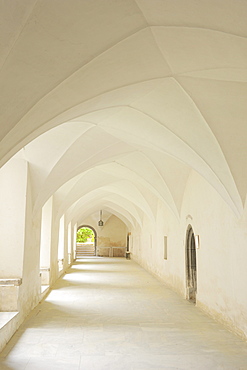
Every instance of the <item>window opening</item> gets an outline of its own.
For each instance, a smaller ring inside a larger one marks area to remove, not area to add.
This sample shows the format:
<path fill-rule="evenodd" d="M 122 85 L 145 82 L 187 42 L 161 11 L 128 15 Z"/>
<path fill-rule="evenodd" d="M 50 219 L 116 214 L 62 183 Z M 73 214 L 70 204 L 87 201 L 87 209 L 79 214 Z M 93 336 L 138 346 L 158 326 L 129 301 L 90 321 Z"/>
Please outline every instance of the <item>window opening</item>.
<path fill-rule="evenodd" d="M 64 241 L 65 233 L 65 228 L 64 221 L 65 223 L 64 215 L 63 215 L 60 220 L 59 225 L 59 233 L 58 250 L 58 267 L 60 272 L 63 268 L 64 260 L 64 249 L 65 245 Z"/>
<path fill-rule="evenodd" d="M 41 226 L 40 249 L 40 263 L 41 285 L 41 292 L 46 290 L 50 284 L 50 264 L 51 244 L 52 222 L 52 198 L 50 198 L 45 204 L 42 208 Z"/>
<path fill-rule="evenodd" d="M 167 236 L 164 236 L 164 259 L 167 260 Z"/>

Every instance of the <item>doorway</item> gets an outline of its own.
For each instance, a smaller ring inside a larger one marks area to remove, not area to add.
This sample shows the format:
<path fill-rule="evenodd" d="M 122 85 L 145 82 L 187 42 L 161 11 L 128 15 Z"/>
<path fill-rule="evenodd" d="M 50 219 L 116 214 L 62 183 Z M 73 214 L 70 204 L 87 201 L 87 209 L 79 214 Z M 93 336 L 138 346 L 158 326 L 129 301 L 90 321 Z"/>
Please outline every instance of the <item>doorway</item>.
<path fill-rule="evenodd" d="M 189 225 L 187 230 L 186 239 L 186 284 L 187 292 L 186 297 L 187 299 L 195 304 L 196 303 L 197 283 L 197 274 L 196 253 L 196 246 L 194 233 L 191 225 Z"/>
<path fill-rule="evenodd" d="M 96 255 L 96 251 L 97 235 L 95 230 L 93 227 L 86 225 L 82 225 L 77 229 L 76 246 L 76 259 L 78 258 L 82 258 L 86 256 L 91 257 L 89 256 L 94 256 Z"/>

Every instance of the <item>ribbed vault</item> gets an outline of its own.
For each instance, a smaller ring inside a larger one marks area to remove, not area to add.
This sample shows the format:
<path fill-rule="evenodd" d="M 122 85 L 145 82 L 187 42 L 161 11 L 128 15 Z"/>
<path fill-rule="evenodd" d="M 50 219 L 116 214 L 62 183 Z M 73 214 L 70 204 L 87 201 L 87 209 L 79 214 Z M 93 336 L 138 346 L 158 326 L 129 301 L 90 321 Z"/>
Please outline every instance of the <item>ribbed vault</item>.
<path fill-rule="evenodd" d="M 246 17 L 247 7 L 245 1 L 202 1 L 144 0 L 110 1 L 92 1 L 48 2 L 27 0 L 20 3 L 14 0 L 15 10 L 13 14 L 12 2 L 3 2 L 1 6 L 5 15 L 1 37 L 2 53 L 0 57 L 1 109 L 1 139 L 0 156 L 2 165 L 19 151 L 29 163 L 31 175 L 34 213 L 38 212 L 53 194 L 58 205 L 57 218 L 66 213 L 69 220 L 80 223 L 86 217 L 102 208 L 118 217 L 128 225 L 141 225 L 144 216 L 155 222 L 157 206 L 161 201 L 178 220 L 188 177 L 192 170 L 200 174 L 220 195 L 236 215 L 241 215 L 247 188 L 246 160 L 247 112 L 247 32 Z"/>

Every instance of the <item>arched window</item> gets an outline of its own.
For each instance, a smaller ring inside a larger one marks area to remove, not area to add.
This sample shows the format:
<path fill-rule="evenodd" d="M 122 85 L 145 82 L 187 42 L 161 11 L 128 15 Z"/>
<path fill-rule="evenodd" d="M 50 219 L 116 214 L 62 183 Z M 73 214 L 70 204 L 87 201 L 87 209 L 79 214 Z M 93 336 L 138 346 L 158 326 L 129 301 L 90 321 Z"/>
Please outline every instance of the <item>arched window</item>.
<path fill-rule="evenodd" d="M 191 225 L 189 225 L 187 230 L 186 239 L 186 272 L 187 294 L 187 299 L 195 303 L 196 302 L 197 282 L 197 273 L 196 252 L 196 246 L 194 233 Z"/>

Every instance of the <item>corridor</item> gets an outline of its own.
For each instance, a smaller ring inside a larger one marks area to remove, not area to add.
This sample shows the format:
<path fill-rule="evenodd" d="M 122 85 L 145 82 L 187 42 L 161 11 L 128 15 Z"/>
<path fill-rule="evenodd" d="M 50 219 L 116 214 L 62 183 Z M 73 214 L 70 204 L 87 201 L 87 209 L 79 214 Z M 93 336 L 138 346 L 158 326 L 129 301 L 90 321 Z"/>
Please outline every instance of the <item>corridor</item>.
<path fill-rule="evenodd" d="M 57 281 L 47 299 L 38 305 L 1 353 L 0 370 L 21 370 L 106 370 L 197 369 L 209 370 L 222 369 L 247 369 L 247 344 L 239 338 L 211 319 L 190 303 L 176 294 L 134 262 L 123 258 L 104 258 L 92 257 L 78 260 L 68 271 L 66 275 Z"/>

